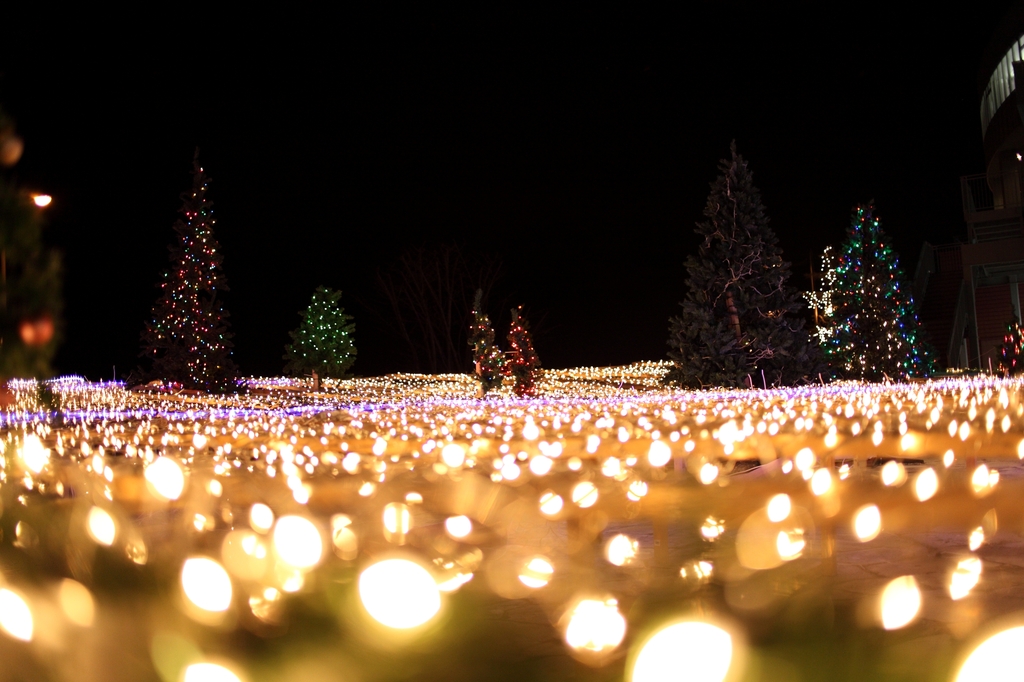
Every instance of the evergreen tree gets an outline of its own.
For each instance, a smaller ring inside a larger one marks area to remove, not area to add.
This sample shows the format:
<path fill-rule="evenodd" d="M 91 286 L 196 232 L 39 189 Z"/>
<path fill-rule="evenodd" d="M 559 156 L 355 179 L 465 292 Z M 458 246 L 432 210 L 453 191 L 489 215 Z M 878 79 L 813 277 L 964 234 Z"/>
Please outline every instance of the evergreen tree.
<path fill-rule="evenodd" d="M 6 177 L 0 176 L 0 377 L 45 378 L 51 374 L 51 361 L 58 345 L 61 308 L 61 266 L 58 254 L 44 246 L 42 239 L 42 202 L 35 202 L 32 196 L 19 188 Z M 0 166 L 14 166 L 19 159 L 23 148 L 21 140 L 14 132 L 12 122 L 0 111 Z"/>
<path fill-rule="evenodd" d="M 228 289 L 222 269 L 223 257 L 213 231 L 215 223 L 211 202 L 206 197 L 210 179 L 199 165 L 197 149 L 193 164 L 193 181 L 191 190 L 181 194 L 183 219 L 179 219 L 172 225 L 177 237 L 169 248 L 171 265 L 160 284 L 161 294 L 152 309 L 152 319 L 146 325 L 142 335 L 143 351 L 141 355 L 152 359 L 152 373 L 155 377 L 181 383 L 185 388 L 212 391 L 223 391 L 233 389 L 237 371 L 231 355 L 232 345 L 227 313 L 219 294 Z"/>
<path fill-rule="evenodd" d="M 495 334 L 488 315 L 482 311 L 482 289 L 477 289 L 474 299 L 473 310 L 473 321 L 470 326 L 470 333 L 468 342 L 473 351 L 474 372 L 480 384 L 480 392 L 481 396 L 493 390 L 500 388 L 502 381 L 501 373 L 503 362 L 503 353 L 495 343 Z"/>
<path fill-rule="evenodd" d="M 718 179 L 712 183 L 702 222 L 697 223 L 695 232 L 703 238 L 696 255 L 686 258 L 687 292 L 680 315 L 670 320 L 669 357 L 675 362 L 665 381 L 688 387 L 767 385 L 790 385 L 816 377 L 822 366 L 817 349 L 810 342 L 799 313 L 804 306 L 797 292 L 789 286 L 790 264 L 783 260 L 747 163 L 730 145 L 731 158 L 720 162 Z"/>
<path fill-rule="evenodd" d="M 1013 319 L 1008 323 L 1001 349 L 1000 368 L 1007 376 L 1017 375 L 1024 371 L 1024 333 L 1019 320 L 1015 314 Z"/>
<path fill-rule="evenodd" d="M 504 369 L 505 375 L 510 377 L 514 380 L 513 391 L 517 397 L 530 397 L 535 395 L 536 389 L 535 383 L 541 364 L 533 346 L 526 319 L 521 316 L 521 306 L 511 311 L 512 319 L 508 336 L 509 348 L 509 357 Z"/>
<path fill-rule="evenodd" d="M 308 308 L 299 314 L 302 319 L 300 326 L 289 334 L 292 340 L 286 347 L 284 359 L 288 361 L 284 368 L 285 374 L 298 375 L 314 373 L 316 385 L 321 377 L 344 378 L 348 376 L 348 371 L 354 362 L 357 351 L 353 338 L 355 325 L 339 304 L 342 292 L 320 286 L 315 290 Z"/>
<path fill-rule="evenodd" d="M 844 243 L 826 264 L 823 292 L 830 304 L 817 330 L 826 358 L 835 370 L 848 378 L 875 380 L 928 376 L 934 372 L 933 351 L 923 340 L 910 288 L 899 265 L 899 258 L 874 212 L 874 206 L 870 203 L 855 207 Z"/>

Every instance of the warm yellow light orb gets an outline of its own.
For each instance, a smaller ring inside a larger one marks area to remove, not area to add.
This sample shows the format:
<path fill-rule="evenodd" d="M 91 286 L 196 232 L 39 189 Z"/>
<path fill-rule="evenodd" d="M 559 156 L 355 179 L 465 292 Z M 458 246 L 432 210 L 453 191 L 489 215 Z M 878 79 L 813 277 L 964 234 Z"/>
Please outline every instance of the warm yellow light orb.
<path fill-rule="evenodd" d="M 83 627 L 88 627 L 92 625 L 94 619 L 95 609 L 94 600 L 89 590 L 79 582 L 69 579 L 62 580 L 58 589 L 58 602 L 61 609 L 69 621 L 76 625 Z"/>
<path fill-rule="evenodd" d="M 1024 647 L 1024 626 L 1018 626 L 1003 631 L 991 636 L 974 649 L 964 662 L 954 682 L 1007 682 L 1020 679 L 1020 654 Z"/>
<path fill-rule="evenodd" d="M 454 443 L 449 443 L 442 448 L 441 457 L 444 464 L 451 468 L 457 468 L 462 466 L 465 460 L 465 449 L 461 445 Z"/>
<path fill-rule="evenodd" d="M 536 589 L 546 586 L 550 581 L 553 575 L 554 569 L 549 560 L 544 557 L 537 556 L 532 558 L 525 564 L 518 577 L 521 582 L 528 587 Z"/>
<path fill-rule="evenodd" d="M 552 516 L 557 514 L 563 509 L 563 499 L 558 495 L 551 491 L 547 491 L 541 495 L 539 503 L 541 513 L 548 516 Z"/>
<path fill-rule="evenodd" d="M 632 562 L 638 554 L 639 542 L 624 534 L 617 534 L 608 541 L 605 550 L 605 555 L 607 560 L 614 565 L 619 566 L 623 566 Z"/>
<path fill-rule="evenodd" d="M 670 447 L 664 442 L 659 440 L 653 440 L 648 451 L 648 460 L 651 466 L 658 467 L 666 465 L 670 460 L 672 455 Z"/>
<path fill-rule="evenodd" d="M 224 568 L 215 560 L 205 557 L 194 557 L 185 561 L 181 574 L 181 582 L 184 593 L 191 603 L 200 609 L 210 612 L 222 612 L 227 610 L 231 603 L 233 593 L 231 580 Z"/>
<path fill-rule="evenodd" d="M 388 559 L 373 564 L 364 569 L 359 577 L 358 590 L 362 604 L 373 619 L 390 628 L 407 629 L 422 625 L 434 617 L 441 607 L 440 593 L 434 579 L 429 572 L 417 563 L 403 559 Z"/>
<path fill-rule="evenodd" d="M 20 453 L 22 460 L 27 468 L 34 473 L 39 474 L 49 461 L 50 455 L 49 450 L 44 447 L 40 439 L 35 434 L 30 434 L 24 438 L 20 449 Z"/>
<path fill-rule="evenodd" d="M 270 507 L 262 503 L 254 503 L 250 509 L 249 515 L 250 525 L 253 529 L 264 534 L 272 528 L 274 521 L 274 514 Z"/>
<path fill-rule="evenodd" d="M 450 517 L 445 522 L 445 528 L 447 533 L 454 538 L 463 538 L 469 535 L 472 531 L 473 527 L 472 522 L 468 517 L 463 515 Z"/>
<path fill-rule="evenodd" d="M 881 527 L 881 518 L 879 508 L 875 505 L 866 505 L 858 510 L 854 516 L 854 532 L 856 536 L 860 541 L 865 542 L 872 540 L 880 533 Z"/>
<path fill-rule="evenodd" d="M 565 636 L 567 644 L 574 649 L 600 653 L 613 649 L 619 645 L 624 637 L 626 629 L 626 623 L 617 606 L 617 600 L 613 599 L 604 600 L 584 599 L 577 603 L 571 613 Z"/>
<path fill-rule="evenodd" d="M 213 663 L 205 662 L 190 664 L 185 670 L 182 678 L 183 682 L 242 682 L 236 674 L 224 667 Z"/>
<path fill-rule="evenodd" d="M 930 468 L 926 468 L 917 475 L 914 484 L 915 495 L 919 501 L 923 502 L 933 497 L 937 492 L 939 485 L 938 477 L 934 469 Z"/>
<path fill-rule="evenodd" d="M 21 641 L 30 641 L 33 636 L 33 618 L 32 613 L 27 603 L 20 595 L 9 589 L 0 589 L 0 628 L 10 636 Z"/>
<path fill-rule="evenodd" d="M 44 208 L 49 206 L 52 202 L 52 196 L 45 194 L 34 194 L 32 196 L 33 202 L 37 207 Z"/>
<path fill-rule="evenodd" d="M 572 501 L 578 506 L 582 508 L 588 508 L 596 504 L 598 497 L 598 491 L 594 484 L 587 481 L 578 483 L 573 489 L 572 494 Z"/>
<path fill-rule="evenodd" d="M 96 543 L 108 547 L 112 545 L 116 537 L 117 528 L 113 517 L 105 510 L 99 507 L 94 506 L 89 511 L 87 518 L 87 531 L 89 535 Z"/>
<path fill-rule="evenodd" d="M 881 597 L 881 618 L 883 627 L 887 630 L 899 629 L 911 623 L 917 616 L 921 608 L 922 596 L 916 581 L 913 576 L 902 576 L 889 582 L 883 590 Z"/>
<path fill-rule="evenodd" d="M 309 569 L 318 564 L 323 556 L 323 541 L 320 532 L 314 524 L 304 517 L 292 515 L 280 517 L 274 527 L 273 540 L 274 548 L 279 558 L 290 567 L 302 570 Z"/>
<path fill-rule="evenodd" d="M 175 500 L 179 498 L 184 490 L 185 480 L 184 472 L 179 464 L 172 459 L 165 457 L 160 457 L 147 467 L 145 471 L 145 476 L 149 489 L 164 500 Z"/>
<path fill-rule="evenodd" d="M 665 627 L 655 633 L 643 646 L 633 665 L 630 678 L 632 682 L 675 682 L 679 680 L 690 682 L 723 682 L 733 662 L 734 647 L 731 635 L 719 627 L 699 621 L 677 623 Z"/>
<path fill-rule="evenodd" d="M 771 498 L 767 506 L 767 515 L 770 521 L 777 523 L 785 520 L 790 515 L 792 506 L 790 497 L 785 493 L 775 495 Z"/>

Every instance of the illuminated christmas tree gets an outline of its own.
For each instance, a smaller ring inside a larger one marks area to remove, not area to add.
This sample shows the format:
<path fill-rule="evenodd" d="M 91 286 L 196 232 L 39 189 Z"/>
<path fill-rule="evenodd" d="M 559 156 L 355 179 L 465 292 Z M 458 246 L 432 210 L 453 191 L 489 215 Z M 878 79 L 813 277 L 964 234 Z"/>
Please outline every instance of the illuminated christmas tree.
<path fill-rule="evenodd" d="M 475 294 L 473 312 L 473 321 L 470 326 L 470 333 L 468 342 L 473 351 L 474 372 L 480 385 L 480 392 L 481 396 L 493 390 L 500 388 L 502 381 L 501 371 L 504 359 L 502 351 L 495 343 L 495 334 L 488 315 L 482 311 L 482 290 L 478 289 Z"/>
<path fill-rule="evenodd" d="M 61 308 L 61 267 L 59 255 L 44 246 L 42 238 L 42 208 L 48 204 L 49 197 L 35 197 L 17 187 L 9 178 L 0 175 L 0 377 L 47 378 L 51 372 L 50 363 L 57 348 L 59 337 L 58 331 Z M 15 134 L 12 122 L 0 110 L 0 166 L 13 167 L 20 158 L 23 147 L 20 137 Z M 6 402 L 6 396 L 0 388 L 0 403 Z"/>
<path fill-rule="evenodd" d="M 229 290 L 222 269 L 223 258 L 213 230 L 215 224 L 211 203 L 206 197 L 210 179 L 199 165 L 197 149 L 193 164 L 194 170 L 192 188 L 181 195 L 183 219 L 178 219 L 173 226 L 177 237 L 169 248 L 171 265 L 160 284 L 161 295 L 152 308 L 152 318 L 142 333 L 143 356 L 152 359 L 152 376 L 182 384 L 185 388 L 212 391 L 226 391 L 234 388 L 237 371 L 232 356 L 228 317 L 219 293 Z"/>
<path fill-rule="evenodd" d="M 868 380 L 899 379 L 928 376 L 934 372 L 933 352 L 923 338 L 910 288 L 899 265 L 899 257 L 874 214 L 874 206 L 870 203 L 855 207 L 845 242 L 829 261 L 823 261 L 825 268 L 822 296 L 829 301 L 817 331 L 827 360 L 837 372 L 846 377 Z"/>
<path fill-rule="evenodd" d="M 1000 368 L 1006 375 L 1015 375 L 1024 371 L 1024 332 L 1019 321 L 1016 316 L 1008 323 L 1001 349 Z"/>
<path fill-rule="evenodd" d="M 357 351 L 353 337 L 355 325 L 339 304 L 342 292 L 320 286 L 315 290 L 308 308 L 298 314 L 303 318 L 300 326 L 289 334 L 292 340 L 286 347 L 284 359 L 288 361 L 284 368 L 285 374 L 298 375 L 312 373 L 314 380 L 314 388 L 319 390 L 319 380 L 324 377 L 343 378 L 348 377 L 348 371 L 354 362 Z"/>
<path fill-rule="evenodd" d="M 509 346 L 509 356 L 504 368 L 505 375 L 510 377 L 514 380 L 513 391 L 517 397 L 527 397 L 534 396 L 536 390 L 535 383 L 541 364 L 532 344 L 527 321 L 521 315 L 521 306 L 511 311 L 512 317 L 508 338 Z"/>
<path fill-rule="evenodd" d="M 804 306 L 797 292 L 789 286 L 790 264 L 784 261 L 746 162 L 731 145 L 731 158 L 720 162 L 720 175 L 712 185 L 702 220 L 694 230 L 702 239 L 697 255 L 686 258 L 687 292 L 680 315 L 670 320 L 669 357 L 675 362 L 665 381 L 692 388 L 788 385 L 816 379 L 822 368 L 818 352 L 805 329 L 800 313 Z"/>

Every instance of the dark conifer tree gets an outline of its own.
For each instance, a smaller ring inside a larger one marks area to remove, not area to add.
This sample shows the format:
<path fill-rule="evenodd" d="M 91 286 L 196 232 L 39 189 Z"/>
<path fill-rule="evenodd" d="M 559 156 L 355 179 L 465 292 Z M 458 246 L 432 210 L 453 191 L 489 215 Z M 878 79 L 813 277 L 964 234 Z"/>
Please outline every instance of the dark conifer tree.
<path fill-rule="evenodd" d="M 703 238 L 696 255 L 686 258 L 687 292 L 680 315 L 670 320 L 669 356 L 675 364 L 665 381 L 687 387 L 789 385 L 816 378 L 822 366 L 819 352 L 810 342 L 800 312 L 804 305 L 797 291 L 789 286 L 790 264 L 783 259 L 746 161 L 736 153 L 735 142 L 730 146 L 731 158 L 720 162 L 720 175 L 712 185 L 702 220 L 694 231 Z"/>
<path fill-rule="evenodd" d="M 509 350 L 509 356 L 504 370 L 506 375 L 514 379 L 513 391 L 517 397 L 530 397 L 535 395 L 536 391 L 535 383 L 541 366 L 539 359 L 533 347 L 526 319 L 520 316 L 522 311 L 521 306 L 511 311 L 512 319 L 508 336 Z"/>
<path fill-rule="evenodd" d="M 502 383 L 501 372 L 504 358 L 501 350 L 495 343 L 495 333 L 488 315 L 482 311 L 482 289 L 478 289 L 474 297 L 473 320 L 470 326 L 470 332 L 468 342 L 473 351 L 474 373 L 480 385 L 480 392 L 481 396 L 493 390 L 500 388 Z"/>
<path fill-rule="evenodd" d="M 47 203 L 34 201 L 33 196 L 20 188 L 4 173 L 0 178 L 0 378 L 47 378 L 51 372 L 50 364 L 59 342 L 61 303 L 61 267 L 59 254 L 45 247 L 42 237 L 42 207 Z M 23 147 L 21 139 L 14 131 L 13 122 L 0 111 L 0 167 L 14 166 L 19 160 Z M 7 404 L 9 397 L 0 386 L 0 404 Z"/>
<path fill-rule="evenodd" d="M 899 265 L 899 257 L 869 202 L 855 207 L 845 241 L 833 257 L 825 278 L 830 304 L 818 330 L 827 361 L 843 377 L 875 381 L 928 376 L 934 372 L 934 354 L 923 338 L 910 288 Z"/>
<path fill-rule="evenodd" d="M 215 235 L 212 203 L 206 197 L 210 179 L 199 165 L 197 149 L 193 164 L 193 180 L 191 189 L 181 195 L 183 219 L 179 218 L 172 226 L 177 236 L 169 248 L 171 265 L 160 284 L 161 294 L 152 309 L 152 316 L 142 333 L 143 356 L 151 359 L 153 377 L 180 383 L 186 388 L 210 391 L 233 390 L 237 372 L 232 356 L 232 345 L 227 312 L 220 294 L 228 289 L 222 269 L 223 257 Z"/>
<path fill-rule="evenodd" d="M 1024 371 L 1024 331 L 1015 314 L 1013 319 L 1008 323 L 1001 349 L 1000 368 L 1007 376 L 1017 375 Z"/>
<path fill-rule="evenodd" d="M 315 290 L 308 308 L 298 314 L 303 318 L 300 326 L 289 334 L 293 342 L 287 345 L 284 359 L 288 361 L 284 369 L 286 374 L 299 375 L 315 372 L 317 385 L 321 377 L 346 378 L 357 354 L 353 336 L 355 325 L 339 304 L 342 292 L 320 286 Z"/>

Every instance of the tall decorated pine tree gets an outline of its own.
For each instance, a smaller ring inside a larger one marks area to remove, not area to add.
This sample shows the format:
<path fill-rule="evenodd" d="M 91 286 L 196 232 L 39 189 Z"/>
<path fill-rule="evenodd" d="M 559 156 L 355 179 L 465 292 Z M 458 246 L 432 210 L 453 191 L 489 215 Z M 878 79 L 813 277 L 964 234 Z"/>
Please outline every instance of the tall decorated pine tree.
<path fill-rule="evenodd" d="M 143 356 L 152 359 L 152 373 L 155 377 L 181 383 L 185 388 L 224 392 L 233 388 L 237 370 L 231 355 L 232 345 L 228 317 L 219 293 L 229 290 L 222 269 L 223 258 L 213 230 L 215 223 L 212 212 L 212 203 L 206 197 L 210 179 L 199 165 L 197 149 L 193 164 L 193 181 L 191 190 L 181 194 L 183 219 L 179 219 L 172 225 L 177 237 L 169 248 L 171 265 L 160 284 L 161 295 L 152 308 L 152 319 L 146 325 L 142 335 Z"/>
<path fill-rule="evenodd" d="M 734 142 L 730 147 L 731 158 L 720 162 L 718 179 L 712 183 L 702 222 L 697 223 L 695 232 L 703 238 L 696 255 L 686 258 L 687 292 L 680 315 L 670 320 L 669 357 L 675 362 L 665 381 L 688 387 L 788 385 L 815 378 L 822 365 L 799 314 L 803 306 L 798 293 L 788 285 L 791 265 L 783 259 L 745 159 L 737 154 Z"/>
<path fill-rule="evenodd" d="M 504 369 L 505 374 L 514 380 L 513 391 L 517 397 L 533 397 L 536 392 L 535 382 L 541 365 L 540 361 L 533 347 L 527 321 L 521 315 L 521 306 L 511 311 L 512 319 L 508 336 L 509 348 L 509 357 Z"/>
<path fill-rule="evenodd" d="M 822 296 L 829 302 L 817 331 L 827 360 L 834 370 L 845 377 L 868 380 L 899 379 L 928 376 L 934 372 L 933 352 L 922 337 L 910 288 L 899 265 L 899 258 L 874 212 L 874 206 L 869 202 L 854 209 L 845 241 L 837 251 L 823 259 L 824 275 Z"/>
<path fill-rule="evenodd" d="M 482 311 L 482 289 L 478 289 L 474 297 L 473 320 L 470 326 L 470 332 L 468 342 L 473 351 L 474 373 L 480 385 L 480 397 L 491 391 L 500 388 L 502 381 L 501 371 L 503 362 L 503 353 L 495 343 L 495 333 L 488 315 Z"/>
<path fill-rule="evenodd" d="M 286 347 L 284 359 L 288 361 L 284 369 L 286 374 L 299 375 L 312 372 L 314 378 L 315 389 L 319 389 L 319 379 L 324 377 L 343 378 L 348 377 L 348 371 L 354 362 L 357 351 L 353 338 L 355 325 L 339 304 L 342 292 L 320 286 L 315 290 L 308 308 L 298 314 L 303 318 L 300 326 L 289 334 L 292 340 Z"/>

